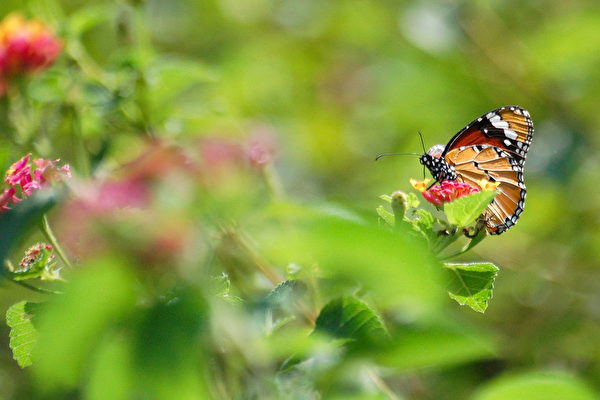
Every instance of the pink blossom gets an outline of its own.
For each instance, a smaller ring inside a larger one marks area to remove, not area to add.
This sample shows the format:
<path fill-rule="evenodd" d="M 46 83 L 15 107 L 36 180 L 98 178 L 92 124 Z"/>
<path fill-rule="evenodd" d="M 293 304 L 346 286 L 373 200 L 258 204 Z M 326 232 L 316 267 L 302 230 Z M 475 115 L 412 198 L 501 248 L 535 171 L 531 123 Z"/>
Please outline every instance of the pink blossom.
<path fill-rule="evenodd" d="M 52 245 L 44 243 L 38 243 L 27 250 L 23 258 L 19 264 L 19 268 L 17 271 L 30 269 L 32 266 L 41 261 L 45 261 L 45 265 L 49 263 L 55 258 L 55 255 L 51 252 L 53 248 Z M 42 259 L 45 257 L 45 260 Z"/>
<path fill-rule="evenodd" d="M 275 136 L 268 128 L 262 127 L 255 132 L 251 138 L 247 141 L 246 148 L 246 154 L 251 165 L 257 168 L 261 168 L 268 164 L 272 163 L 275 156 L 276 150 Z"/>
<path fill-rule="evenodd" d="M 421 193 L 426 200 L 438 207 L 441 207 L 445 203 L 451 202 L 458 198 L 467 196 L 471 194 L 479 192 L 480 188 L 472 186 L 466 183 L 458 181 L 450 181 L 446 180 L 437 185 L 435 185 L 426 190 L 422 190 Z"/>
<path fill-rule="evenodd" d="M 10 204 L 15 204 L 19 202 L 24 198 L 29 196 L 50 182 L 60 180 L 71 177 L 70 166 L 67 164 L 60 166 L 58 164 L 59 160 L 38 159 L 31 161 L 31 154 L 27 154 L 10 166 L 5 175 L 4 182 L 10 186 L 0 196 L 0 210 L 5 210 L 10 208 Z"/>

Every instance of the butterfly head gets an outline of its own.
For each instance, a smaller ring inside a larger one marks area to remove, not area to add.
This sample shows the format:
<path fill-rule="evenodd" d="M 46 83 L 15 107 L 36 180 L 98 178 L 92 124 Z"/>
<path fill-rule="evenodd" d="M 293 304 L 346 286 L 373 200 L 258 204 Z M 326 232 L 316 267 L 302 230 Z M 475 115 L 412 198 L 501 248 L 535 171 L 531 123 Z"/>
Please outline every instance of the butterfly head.
<path fill-rule="evenodd" d="M 420 163 L 427 167 L 430 171 L 434 179 L 438 181 L 449 180 L 456 180 L 457 176 L 453 166 L 450 165 L 443 157 L 445 146 L 441 144 L 437 144 L 432 147 L 424 154 L 420 158 Z"/>

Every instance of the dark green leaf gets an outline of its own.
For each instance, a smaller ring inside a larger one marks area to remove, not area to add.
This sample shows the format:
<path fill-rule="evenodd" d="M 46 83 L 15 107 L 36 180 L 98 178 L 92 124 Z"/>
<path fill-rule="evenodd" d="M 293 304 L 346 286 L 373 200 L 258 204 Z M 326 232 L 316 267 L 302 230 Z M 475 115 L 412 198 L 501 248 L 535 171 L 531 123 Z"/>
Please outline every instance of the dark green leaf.
<path fill-rule="evenodd" d="M 326 333 L 336 338 L 345 339 L 350 339 L 353 341 L 352 346 L 363 346 L 367 345 L 380 344 L 389 340 L 389 335 L 380 317 L 365 303 L 356 297 L 348 296 L 330 301 L 321 311 L 316 321 L 315 331 Z"/>
<path fill-rule="evenodd" d="M 134 343 L 134 365 L 144 366 L 136 371 L 136 375 L 144 387 L 149 397 L 159 400 L 182 399 L 201 399 L 207 397 L 202 367 L 206 363 L 202 361 L 205 350 L 201 348 L 202 334 L 206 329 L 208 315 L 206 305 L 198 289 L 190 287 L 178 290 L 173 298 L 154 305 L 144 313 L 135 333 L 136 337 Z"/>
<path fill-rule="evenodd" d="M 20 367 L 24 368 L 32 364 L 32 352 L 38 340 L 38 333 L 33 322 L 34 316 L 39 307 L 38 303 L 32 303 L 24 301 L 12 305 L 7 311 L 6 316 L 7 325 L 11 328 L 10 333 L 10 341 L 9 345 L 13 353 L 13 357 L 17 362 Z"/>
<path fill-rule="evenodd" d="M 496 193 L 492 191 L 481 191 L 465 197 L 462 197 L 444 205 L 444 211 L 450 223 L 459 227 L 463 227 L 467 226 L 476 220 L 495 197 Z"/>
<path fill-rule="evenodd" d="M 17 243 L 41 221 L 43 215 L 58 201 L 55 192 L 51 190 L 38 191 L 38 192 L 16 205 L 13 209 L 3 212 L 0 216 L 0 260 L 6 259 L 13 246 Z"/>
<path fill-rule="evenodd" d="M 498 267 L 491 263 L 483 263 L 455 264 L 447 263 L 443 266 L 450 271 L 449 296 L 460 304 L 468 306 L 474 310 L 480 312 L 484 312 L 492 295 L 494 281 L 499 270 Z"/>

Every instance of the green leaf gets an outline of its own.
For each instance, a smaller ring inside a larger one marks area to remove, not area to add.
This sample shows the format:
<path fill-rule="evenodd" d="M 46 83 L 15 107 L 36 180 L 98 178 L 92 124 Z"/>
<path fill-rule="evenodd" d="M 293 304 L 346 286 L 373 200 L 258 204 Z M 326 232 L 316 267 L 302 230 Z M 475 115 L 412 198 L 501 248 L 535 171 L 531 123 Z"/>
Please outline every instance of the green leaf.
<path fill-rule="evenodd" d="M 432 233 L 433 225 L 435 220 L 431 213 L 423 209 L 416 209 L 414 214 L 415 216 L 414 220 L 415 226 L 417 226 L 419 230 L 425 233 Z"/>
<path fill-rule="evenodd" d="M 104 399 L 119 400 L 127 400 L 135 396 L 132 394 L 134 383 L 134 369 L 131 362 L 131 345 L 124 339 L 123 335 L 116 334 L 114 335 L 109 335 L 98 345 L 93 358 L 89 374 L 89 379 L 85 387 L 85 394 L 84 398 L 87 400 L 100 400 Z"/>
<path fill-rule="evenodd" d="M 591 400 L 600 398 L 599 394 L 594 391 L 590 386 L 580 379 L 571 375 L 561 372 L 529 372 L 518 375 L 512 375 L 506 376 L 493 380 L 482 387 L 477 391 L 473 397 L 474 400 L 565 400 Z"/>
<path fill-rule="evenodd" d="M 449 286 L 449 296 L 460 304 L 469 306 L 473 310 L 484 313 L 493 294 L 493 284 L 499 270 L 499 268 L 491 263 L 479 263 L 461 264 L 447 263 L 443 265 L 451 272 L 451 276 Z"/>
<path fill-rule="evenodd" d="M 39 388 L 50 391 L 62 388 L 75 388 L 85 371 L 85 363 L 103 336 L 127 317 L 133 308 L 134 287 L 135 282 L 128 270 L 114 258 L 92 263 L 80 269 L 65 288 L 64 294 L 52 298 L 45 307 L 39 318 L 39 344 L 34 355 L 35 362 L 32 371 L 36 378 Z"/>
<path fill-rule="evenodd" d="M 135 370 L 137 381 L 143 385 L 147 395 L 143 396 L 158 400 L 193 399 L 203 399 L 207 398 L 204 366 L 208 365 L 204 358 L 206 350 L 203 346 L 203 334 L 207 329 L 208 308 L 198 287 L 184 287 L 175 292 L 172 299 L 165 299 L 146 310 L 136 327 L 133 350 L 133 365 L 144 366 Z"/>
<path fill-rule="evenodd" d="M 294 220 L 294 230 L 279 230 L 277 235 L 270 235 L 260 238 L 260 245 L 266 257 L 276 264 L 286 265 L 292 263 L 303 265 L 313 265 L 317 263 L 320 273 L 326 278 L 324 291 L 343 282 L 361 285 L 381 307 L 391 306 L 401 307 L 403 311 L 415 316 L 432 311 L 442 304 L 440 295 L 441 271 L 423 239 L 405 231 L 390 232 L 375 226 L 328 217 L 321 214 L 316 218 L 303 216 Z"/>
<path fill-rule="evenodd" d="M 306 285 L 301 280 L 287 280 L 276 286 L 263 300 L 263 304 L 267 307 L 272 309 L 275 308 L 289 308 L 293 303 L 304 295 L 307 289 Z"/>
<path fill-rule="evenodd" d="M 494 198 L 497 192 L 489 191 L 481 191 L 465 197 L 462 197 L 444 205 L 444 211 L 450 223 L 459 227 L 463 227 L 467 226 L 476 220 Z"/>
<path fill-rule="evenodd" d="M 449 365 L 455 365 L 495 357 L 496 346 L 492 337 L 483 333 L 475 333 L 464 327 L 454 327 L 437 326 L 433 327 L 406 327 L 400 332 L 394 335 L 393 344 L 384 352 L 380 352 L 377 357 L 378 362 L 385 366 L 392 367 L 399 370 L 411 370 L 425 368 L 432 368 Z"/>
<path fill-rule="evenodd" d="M 32 352 L 38 340 L 38 333 L 34 325 L 33 321 L 35 313 L 40 304 L 22 301 L 13 305 L 7 310 L 6 317 L 7 325 L 11 328 L 10 333 L 10 341 L 9 345 L 13 353 L 13 358 L 17 361 L 18 365 L 22 368 L 32 365 Z"/>
<path fill-rule="evenodd" d="M 330 301 L 321 311 L 316 321 L 315 331 L 326 333 L 336 338 L 354 340 L 352 346 L 359 346 L 379 344 L 383 341 L 387 342 L 389 339 L 389 335 L 381 319 L 368 305 L 358 298 L 351 296 L 346 296 Z"/>
<path fill-rule="evenodd" d="M 376 210 L 378 214 L 389 226 L 393 227 L 395 224 L 395 218 L 393 214 L 388 211 L 382 206 L 378 206 Z"/>
<path fill-rule="evenodd" d="M 32 229 L 41 221 L 42 217 L 57 201 L 57 197 L 54 191 L 50 190 L 39 191 L 16 205 L 13 209 L 3 212 L 0 216 L 0 260 L 6 259 L 13 246 L 17 243 Z"/>
<path fill-rule="evenodd" d="M 70 33 L 75 36 L 79 36 L 85 33 L 99 24 L 102 23 L 108 19 L 110 15 L 110 8 L 105 4 L 100 5 L 96 4 L 85 7 L 73 13 L 68 20 Z"/>
<path fill-rule="evenodd" d="M 392 197 L 389 195 L 380 195 L 379 198 L 384 201 L 388 203 L 391 203 L 392 201 Z"/>
<path fill-rule="evenodd" d="M 420 203 L 420 201 L 416 195 L 414 193 L 410 192 L 407 196 L 407 207 L 410 208 L 415 208 L 419 207 Z"/>

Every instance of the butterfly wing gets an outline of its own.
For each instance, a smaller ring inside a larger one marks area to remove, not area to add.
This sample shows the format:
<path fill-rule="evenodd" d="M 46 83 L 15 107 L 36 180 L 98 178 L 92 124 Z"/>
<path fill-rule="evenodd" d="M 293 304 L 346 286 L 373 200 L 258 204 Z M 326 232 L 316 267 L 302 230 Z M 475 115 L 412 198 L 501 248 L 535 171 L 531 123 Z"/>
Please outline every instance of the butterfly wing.
<path fill-rule="evenodd" d="M 518 106 L 504 106 L 491 111 L 483 115 L 472 122 L 455 135 L 449 142 L 445 149 L 444 155 L 453 150 L 463 147 L 477 145 L 487 145 L 494 146 L 505 151 L 516 161 L 522 166 L 524 165 L 527 152 L 531 143 L 533 132 L 533 124 L 530 115 L 528 111 Z"/>
<path fill-rule="evenodd" d="M 523 169 L 527 154 L 533 135 L 533 124 L 529 113 L 523 108 L 516 106 L 504 106 L 486 113 L 468 125 L 453 137 L 445 148 L 443 155 L 446 161 L 454 166 L 458 179 L 477 187 L 477 182 L 483 179 L 499 183 L 498 189 L 499 193 L 494 200 L 486 209 L 483 214 L 487 230 L 492 234 L 500 234 L 515 225 L 524 208 L 526 194 L 526 190 L 523 178 Z"/>
<path fill-rule="evenodd" d="M 488 145 L 474 145 L 472 146 L 463 146 L 447 153 L 446 159 L 455 169 L 458 179 L 473 186 L 478 187 L 478 182 L 484 179 L 494 182 L 500 182 L 497 189 L 499 193 L 494 200 L 486 209 L 483 214 L 487 230 L 492 234 L 500 234 L 515 225 L 524 208 L 526 194 L 526 190 L 523 180 L 523 166 L 505 151 L 497 147 Z"/>

